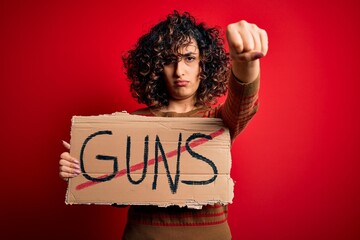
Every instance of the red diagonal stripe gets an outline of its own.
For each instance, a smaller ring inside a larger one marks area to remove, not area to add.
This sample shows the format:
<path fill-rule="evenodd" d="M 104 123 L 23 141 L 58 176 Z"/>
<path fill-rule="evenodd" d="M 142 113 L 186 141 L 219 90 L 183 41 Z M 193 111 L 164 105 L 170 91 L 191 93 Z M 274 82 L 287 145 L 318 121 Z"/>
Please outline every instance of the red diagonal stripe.
<path fill-rule="evenodd" d="M 90 181 L 90 180 L 76 186 L 76 190 L 81 190 L 88 187 L 98 184 L 102 183 L 103 182 L 98 182 Z M 198 139 L 190 143 L 190 147 L 194 148 L 205 143 L 206 142 L 210 140 L 203 138 L 202 139 Z M 220 128 L 220 129 L 210 134 L 211 138 L 213 139 L 219 136 L 225 132 L 225 128 Z M 141 169 L 145 166 L 143 162 L 134 165 L 130 167 L 130 172 L 133 172 Z M 169 158 L 173 157 L 173 156 L 177 155 L 177 149 L 171 151 L 166 153 L 166 157 Z M 126 174 L 126 169 L 122 169 L 116 174 L 114 178 L 120 177 Z M 148 160 L 148 165 L 150 166 L 154 164 L 155 162 L 155 158 Z M 180 150 L 180 152 L 184 152 L 186 149 L 185 145 L 184 147 L 183 145 Z M 158 161 L 161 162 L 162 160 L 162 156 L 159 156 Z M 109 175 L 104 175 L 100 178 L 106 177 Z"/>

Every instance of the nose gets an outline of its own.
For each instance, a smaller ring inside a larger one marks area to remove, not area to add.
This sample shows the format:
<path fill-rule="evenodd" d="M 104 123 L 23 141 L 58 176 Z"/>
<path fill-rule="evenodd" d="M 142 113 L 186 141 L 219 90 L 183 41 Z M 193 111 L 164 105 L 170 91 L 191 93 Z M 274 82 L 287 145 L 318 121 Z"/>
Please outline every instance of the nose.
<path fill-rule="evenodd" d="M 177 77 L 181 77 L 181 76 L 185 75 L 185 65 L 184 60 L 181 59 L 175 63 L 175 72 L 174 72 Z"/>

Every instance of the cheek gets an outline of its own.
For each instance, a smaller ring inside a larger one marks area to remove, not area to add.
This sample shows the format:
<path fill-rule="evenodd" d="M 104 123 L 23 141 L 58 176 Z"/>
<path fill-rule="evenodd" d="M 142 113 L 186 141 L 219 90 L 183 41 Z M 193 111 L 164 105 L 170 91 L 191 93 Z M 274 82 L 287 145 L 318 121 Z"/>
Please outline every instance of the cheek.
<path fill-rule="evenodd" d="M 199 78 L 201 71 L 201 70 L 200 66 L 193 66 L 195 67 L 191 68 L 191 72 L 193 76 L 195 76 Z"/>
<path fill-rule="evenodd" d="M 163 71 L 163 75 L 166 82 L 170 79 L 170 77 L 172 74 L 172 70 L 167 67 L 164 67 Z"/>
<path fill-rule="evenodd" d="M 200 82 L 201 81 L 200 77 L 201 71 L 200 67 L 199 70 L 197 72 L 197 81 Z"/>
<path fill-rule="evenodd" d="M 168 75 L 170 71 L 168 67 L 164 67 L 163 70 L 164 77 L 165 76 L 167 76 Z"/>

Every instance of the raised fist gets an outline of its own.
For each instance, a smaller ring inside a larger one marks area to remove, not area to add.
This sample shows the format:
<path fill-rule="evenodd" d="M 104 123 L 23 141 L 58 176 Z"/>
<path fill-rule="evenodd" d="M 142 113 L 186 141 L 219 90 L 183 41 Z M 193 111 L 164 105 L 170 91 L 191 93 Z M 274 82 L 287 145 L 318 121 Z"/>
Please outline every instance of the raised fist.
<path fill-rule="evenodd" d="M 229 25 L 228 24 L 226 34 L 230 52 L 230 56 L 233 61 L 242 62 L 246 61 L 247 62 L 256 60 L 263 57 L 267 54 L 268 48 L 268 37 L 266 31 L 258 27 L 257 25 L 249 23 L 244 20 L 240 21 Z"/>

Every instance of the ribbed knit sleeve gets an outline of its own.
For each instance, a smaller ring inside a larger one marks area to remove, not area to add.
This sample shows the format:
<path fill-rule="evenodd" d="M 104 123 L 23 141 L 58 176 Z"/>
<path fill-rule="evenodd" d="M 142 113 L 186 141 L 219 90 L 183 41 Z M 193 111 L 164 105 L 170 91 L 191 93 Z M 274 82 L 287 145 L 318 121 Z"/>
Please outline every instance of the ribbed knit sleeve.
<path fill-rule="evenodd" d="M 222 118 L 225 125 L 229 128 L 231 136 L 232 142 L 237 137 L 240 132 L 244 129 L 250 120 L 254 115 L 257 111 L 258 107 L 258 93 L 260 82 L 260 77 L 258 76 L 256 80 L 250 83 L 241 83 L 232 73 L 229 82 L 229 86 L 228 95 L 224 104 L 219 106 L 218 117 Z"/>

